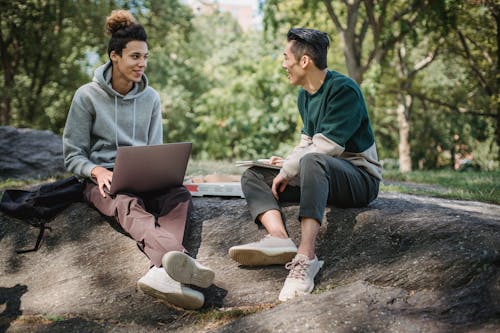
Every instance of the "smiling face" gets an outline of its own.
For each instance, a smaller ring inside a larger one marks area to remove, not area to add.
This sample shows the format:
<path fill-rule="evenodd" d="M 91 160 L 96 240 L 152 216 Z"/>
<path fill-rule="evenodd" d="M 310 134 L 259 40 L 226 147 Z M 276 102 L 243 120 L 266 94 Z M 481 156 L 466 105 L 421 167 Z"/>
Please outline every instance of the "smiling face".
<path fill-rule="evenodd" d="M 135 82 L 137 83 L 141 81 L 142 76 L 147 66 L 148 52 L 148 46 L 146 42 L 134 40 L 127 43 L 126 47 L 122 49 L 122 54 L 120 55 L 113 51 L 110 54 L 110 58 L 113 63 L 113 81 L 120 82 L 120 85 L 126 85 L 130 86 Z"/>
<path fill-rule="evenodd" d="M 285 48 L 284 55 L 284 59 L 282 63 L 282 68 L 286 70 L 289 81 L 292 85 L 301 85 L 305 75 L 303 64 L 303 56 L 301 59 L 297 60 L 295 56 L 292 52 L 291 49 L 293 41 L 289 41 Z"/>

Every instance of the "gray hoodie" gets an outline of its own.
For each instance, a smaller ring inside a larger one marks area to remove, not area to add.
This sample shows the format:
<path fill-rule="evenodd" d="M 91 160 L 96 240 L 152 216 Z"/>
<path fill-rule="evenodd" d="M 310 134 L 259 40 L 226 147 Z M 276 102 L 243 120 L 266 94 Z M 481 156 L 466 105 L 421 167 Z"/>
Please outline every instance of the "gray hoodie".
<path fill-rule="evenodd" d="M 159 94 L 152 88 L 148 86 L 147 77 L 143 76 L 140 83 L 136 83 L 131 91 L 123 96 L 111 87 L 112 65 L 108 62 L 95 70 L 93 81 L 80 87 L 74 95 L 65 126 L 63 136 L 63 153 L 67 170 L 81 177 L 90 177 L 91 170 L 98 165 L 111 169 L 114 165 L 117 147 L 122 146 L 133 146 L 161 144 L 163 142 L 161 104 Z"/>

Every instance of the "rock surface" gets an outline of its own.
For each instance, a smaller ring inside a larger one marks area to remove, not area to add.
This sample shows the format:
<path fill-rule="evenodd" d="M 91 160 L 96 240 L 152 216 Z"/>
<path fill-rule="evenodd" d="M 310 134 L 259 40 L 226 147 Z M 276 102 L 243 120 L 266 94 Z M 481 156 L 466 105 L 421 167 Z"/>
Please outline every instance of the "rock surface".
<path fill-rule="evenodd" d="M 201 311 L 185 311 L 170 307 L 136 291 L 135 282 L 147 271 L 148 261 L 136 247 L 135 242 L 126 236 L 114 222 L 103 219 L 98 213 L 83 203 L 73 204 L 50 223 L 52 230 L 46 234 L 44 243 L 39 251 L 17 255 L 14 250 L 32 246 L 36 238 L 37 230 L 0 213 L 0 332 L 66 332 L 338 332 L 500 332 L 500 206 L 473 202 L 447 200 L 392 193 L 383 193 L 368 208 L 342 209 L 331 207 L 326 214 L 317 245 L 318 256 L 326 262 L 317 279 L 313 294 L 281 304 L 276 299 L 288 271 L 280 266 L 252 268 L 240 266 L 229 258 L 226 251 L 234 245 L 259 239 L 265 233 L 252 223 L 244 199 L 194 198 L 195 209 L 185 237 L 185 245 L 201 262 L 216 270 L 215 284 L 204 290 L 206 305 Z M 293 239 L 299 240 L 298 207 L 291 205 L 284 208 L 289 231 Z"/>
<path fill-rule="evenodd" d="M 24 128 L 16 128 L 8 126 L 0 126 L 0 180 L 10 179 L 42 178 L 46 178 L 56 174 L 65 172 L 63 159 L 62 138 L 50 131 L 42 131 Z"/>

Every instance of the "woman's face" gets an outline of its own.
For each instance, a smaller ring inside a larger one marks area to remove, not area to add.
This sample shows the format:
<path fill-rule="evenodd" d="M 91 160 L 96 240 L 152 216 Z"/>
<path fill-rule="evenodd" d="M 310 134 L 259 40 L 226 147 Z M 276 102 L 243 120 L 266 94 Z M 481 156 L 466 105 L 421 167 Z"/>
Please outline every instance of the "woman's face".
<path fill-rule="evenodd" d="M 110 54 L 110 59 L 112 60 L 114 69 L 113 73 L 120 76 L 119 78 L 129 82 L 140 82 L 145 70 L 147 66 L 148 52 L 148 46 L 146 42 L 142 41 L 130 41 L 122 51 L 121 57 L 114 50 Z"/>

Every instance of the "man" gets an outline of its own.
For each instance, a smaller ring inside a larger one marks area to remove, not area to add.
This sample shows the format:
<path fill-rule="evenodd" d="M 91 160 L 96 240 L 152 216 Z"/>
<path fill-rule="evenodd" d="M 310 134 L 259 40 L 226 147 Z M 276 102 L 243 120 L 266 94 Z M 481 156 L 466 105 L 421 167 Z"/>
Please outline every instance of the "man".
<path fill-rule="evenodd" d="M 293 28 L 288 32 L 282 67 L 286 70 L 290 83 L 301 87 L 298 97 L 298 107 L 303 123 L 300 142 L 285 160 L 274 156 L 269 163 L 282 166 L 280 171 L 268 168 L 254 167 L 246 170 L 241 179 L 242 188 L 254 221 L 265 228 L 268 234 L 260 241 L 230 248 L 229 253 L 233 259 L 243 265 L 262 265 L 285 264 L 290 271 L 278 298 L 283 301 L 311 292 L 314 287 L 314 278 L 324 263 L 315 256 L 315 242 L 327 204 L 343 207 L 357 207 L 366 205 L 377 197 L 381 178 L 381 166 L 378 160 L 375 142 L 362 93 L 354 81 L 338 72 L 327 69 L 327 51 L 330 43 L 327 34 L 313 29 Z M 289 237 L 284 224 L 279 202 L 296 201 L 300 202 L 299 217 L 301 225 L 301 238 L 298 249 Z"/>

